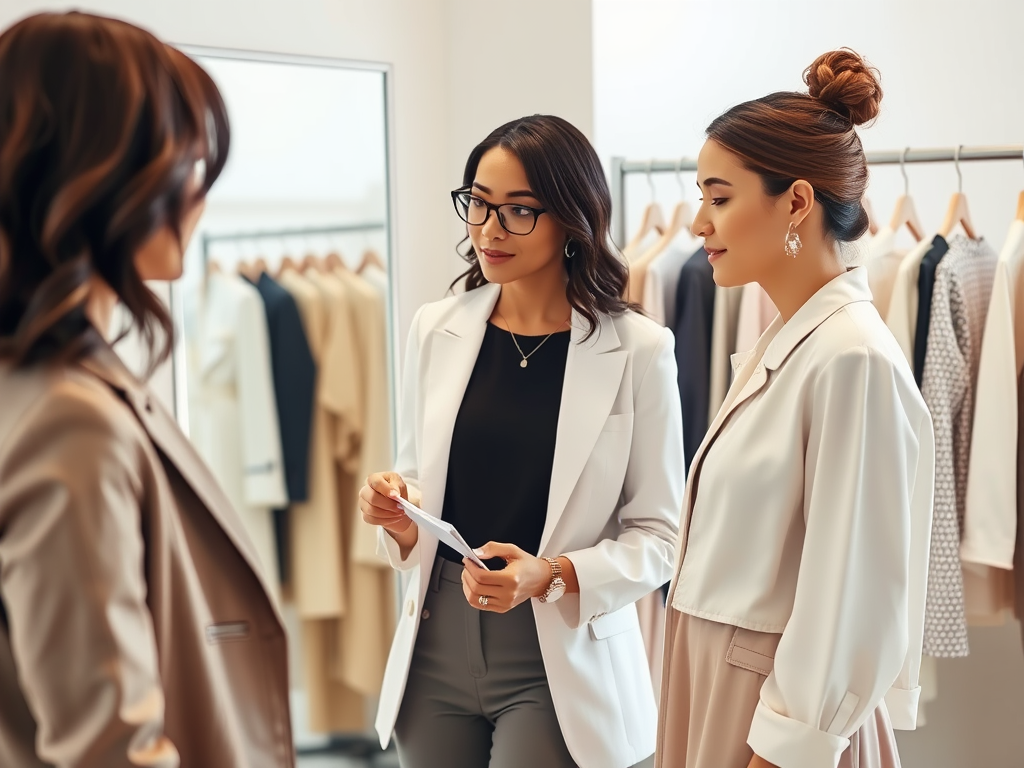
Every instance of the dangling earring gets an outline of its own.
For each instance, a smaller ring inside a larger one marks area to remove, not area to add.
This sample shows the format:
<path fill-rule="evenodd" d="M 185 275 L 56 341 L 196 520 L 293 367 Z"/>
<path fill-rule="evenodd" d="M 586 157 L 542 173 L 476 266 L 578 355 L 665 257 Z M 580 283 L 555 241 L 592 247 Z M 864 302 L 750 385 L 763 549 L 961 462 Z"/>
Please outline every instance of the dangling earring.
<path fill-rule="evenodd" d="M 566 259 L 573 259 L 573 254 L 569 250 L 569 246 L 572 241 L 567 239 L 564 249 L 564 254 Z"/>
<path fill-rule="evenodd" d="M 802 248 L 802 242 L 800 236 L 795 230 L 795 224 L 791 222 L 789 228 L 785 241 L 785 253 L 795 259 Z"/>

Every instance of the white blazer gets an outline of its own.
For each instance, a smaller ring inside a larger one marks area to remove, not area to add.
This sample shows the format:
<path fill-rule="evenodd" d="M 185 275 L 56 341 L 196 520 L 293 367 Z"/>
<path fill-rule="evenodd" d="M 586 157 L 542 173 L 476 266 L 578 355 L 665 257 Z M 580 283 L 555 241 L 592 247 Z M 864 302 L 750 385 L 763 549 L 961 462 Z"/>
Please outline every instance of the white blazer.
<path fill-rule="evenodd" d="M 934 445 L 931 417 L 902 352 L 872 304 L 866 269 L 860 266 L 828 282 L 785 323 L 778 316 L 741 365 L 724 404 L 692 461 L 677 576 L 669 599 L 676 610 L 713 621 L 782 636 L 749 731 L 748 743 L 764 760 L 790 768 L 835 767 L 851 736 L 884 701 L 895 728 L 912 729 L 916 726 L 933 497 Z"/>
<path fill-rule="evenodd" d="M 615 317 L 602 316 L 595 334 L 584 342 L 586 322 L 574 312 L 560 409 L 548 510 L 538 556 L 568 556 L 575 568 L 581 592 L 547 605 L 531 600 L 556 714 L 569 751 L 577 763 L 588 768 L 626 768 L 654 753 L 658 712 L 634 603 L 671 578 L 684 484 L 682 430 L 672 332 L 633 312 Z M 404 367 L 397 470 L 428 513 L 441 514 L 453 428 L 500 286 L 490 285 L 422 307 L 413 322 Z M 381 548 L 396 569 L 412 571 L 384 679 L 376 725 L 383 747 L 390 741 L 403 696 L 437 541 L 424 535 L 404 561 L 392 538 L 381 531 Z"/>

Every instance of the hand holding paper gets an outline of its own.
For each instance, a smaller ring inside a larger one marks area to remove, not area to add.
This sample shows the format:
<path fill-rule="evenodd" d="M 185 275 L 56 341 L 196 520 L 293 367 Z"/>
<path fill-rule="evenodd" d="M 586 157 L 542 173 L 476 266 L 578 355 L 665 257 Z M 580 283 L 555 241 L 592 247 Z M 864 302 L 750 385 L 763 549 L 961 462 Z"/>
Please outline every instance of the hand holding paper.
<path fill-rule="evenodd" d="M 437 539 L 468 559 L 481 568 L 487 569 L 487 567 L 454 527 L 449 523 L 425 512 L 404 498 L 394 499 L 405 511 L 408 516 L 418 527 L 422 531 L 428 532 Z"/>

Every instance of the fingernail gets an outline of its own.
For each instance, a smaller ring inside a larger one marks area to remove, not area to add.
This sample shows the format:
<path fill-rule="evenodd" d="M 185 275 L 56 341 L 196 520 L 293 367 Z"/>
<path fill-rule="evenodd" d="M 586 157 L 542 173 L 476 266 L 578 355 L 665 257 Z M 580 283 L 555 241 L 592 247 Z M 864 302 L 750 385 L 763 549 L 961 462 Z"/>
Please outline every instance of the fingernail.
<path fill-rule="evenodd" d="M 389 497 L 393 499 L 397 499 L 401 497 L 400 496 L 399 492 L 395 490 L 391 490 L 389 493 Z"/>
<path fill-rule="evenodd" d="M 473 551 L 477 556 L 481 556 L 484 554 L 482 549 L 474 549 Z"/>

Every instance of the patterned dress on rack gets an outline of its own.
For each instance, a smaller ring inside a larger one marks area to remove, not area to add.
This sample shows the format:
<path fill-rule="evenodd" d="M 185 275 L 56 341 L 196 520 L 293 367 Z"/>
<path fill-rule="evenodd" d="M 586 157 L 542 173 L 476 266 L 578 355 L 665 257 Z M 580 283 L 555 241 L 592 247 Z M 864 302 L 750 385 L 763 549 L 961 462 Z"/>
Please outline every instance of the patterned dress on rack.
<path fill-rule="evenodd" d="M 922 394 L 932 414 L 936 447 L 935 492 L 924 635 L 924 654 L 937 657 L 964 657 L 969 651 L 964 604 L 963 578 L 959 553 L 964 514 L 976 386 L 982 339 L 997 259 L 997 253 L 984 241 L 958 236 L 950 239 L 948 252 L 939 265 L 936 273 L 922 382 Z"/>

